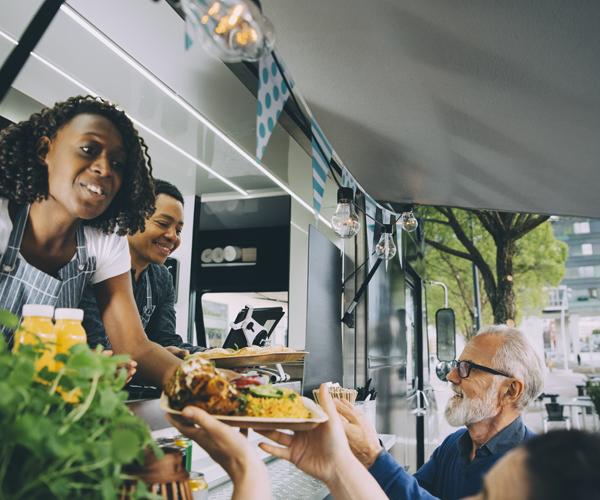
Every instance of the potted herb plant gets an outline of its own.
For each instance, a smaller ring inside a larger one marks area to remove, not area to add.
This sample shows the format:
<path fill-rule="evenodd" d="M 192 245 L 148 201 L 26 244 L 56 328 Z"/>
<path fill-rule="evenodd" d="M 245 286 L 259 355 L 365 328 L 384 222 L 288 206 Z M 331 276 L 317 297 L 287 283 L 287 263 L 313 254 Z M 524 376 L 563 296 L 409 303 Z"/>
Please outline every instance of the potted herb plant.
<path fill-rule="evenodd" d="M 52 372 L 45 368 L 36 373 L 35 361 L 43 351 L 43 347 L 23 345 L 16 354 L 10 352 L 2 334 L 0 334 L 0 498 L 7 500 L 27 499 L 84 498 L 114 499 L 119 497 L 124 482 L 131 478 L 123 471 L 126 465 L 143 462 L 145 449 L 150 446 L 160 456 L 145 422 L 132 414 L 125 404 L 126 394 L 122 389 L 126 378 L 126 370 L 119 368 L 128 357 L 122 356 L 106 356 L 83 345 L 74 346 L 68 355 L 56 355 L 63 364 L 58 371 Z M 0 324 L 15 329 L 18 319 L 4 311 L 0 311 Z M 132 496 L 136 498 L 154 497 L 140 481 Z"/>

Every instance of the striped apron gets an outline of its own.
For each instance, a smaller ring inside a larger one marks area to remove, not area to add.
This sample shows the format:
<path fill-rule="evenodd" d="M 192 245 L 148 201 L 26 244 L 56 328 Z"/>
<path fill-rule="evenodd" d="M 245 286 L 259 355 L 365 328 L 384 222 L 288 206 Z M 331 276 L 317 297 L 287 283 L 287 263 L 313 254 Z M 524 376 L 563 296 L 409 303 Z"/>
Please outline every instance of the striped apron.
<path fill-rule="evenodd" d="M 45 273 L 28 263 L 19 253 L 29 213 L 29 204 L 20 210 L 15 220 L 6 251 L 0 258 L 0 309 L 7 309 L 20 317 L 23 304 L 37 304 L 52 305 L 56 307 L 71 308 L 78 307 L 85 287 L 88 283 L 96 269 L 96 257 L 88 256 L 84 231 L 82 224 L 77 227 L 76 240 L 77 248 L 76 257 L 58 271 L 58 278 Z M 4 330 L 3 332 L 10 345 L 14 333 Z"/>

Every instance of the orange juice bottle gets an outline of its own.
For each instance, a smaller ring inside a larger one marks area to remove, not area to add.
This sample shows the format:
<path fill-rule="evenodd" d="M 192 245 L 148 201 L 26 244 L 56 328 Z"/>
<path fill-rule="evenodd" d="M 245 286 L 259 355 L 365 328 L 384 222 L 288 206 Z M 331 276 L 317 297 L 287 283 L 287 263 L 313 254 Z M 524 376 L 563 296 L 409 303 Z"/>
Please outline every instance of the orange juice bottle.
<path fill-rule="evenodd" d="M 22 311 L 22 321 L 20 326 L 15 335 L 13 351 L 17 352 L 20 345 L 29 344 L 37 344 L 39 340 L 44 344 L 45 350 L 41 357 L 36 362 L 36 370 L 39 371 L 45 366 L 52 371 L 55 369 L 54 357 L 56 352 L 56 337 L 52 321 L 52 317 L 54 312 L 54 307 L 47 305 L 36 305 L 28 304 L 23 306 Z"/>
<path fill-rule="evenodd" d="M 82 309 L 66 308 L 57 308 L 54 313 L 55 323 L 54 330 L 56 335 L 57 349 L 57 354 L 68 354 L 69 349 L 74 345 L 87 342 L 87 336 L 82 324 L 84 313 Z"/>

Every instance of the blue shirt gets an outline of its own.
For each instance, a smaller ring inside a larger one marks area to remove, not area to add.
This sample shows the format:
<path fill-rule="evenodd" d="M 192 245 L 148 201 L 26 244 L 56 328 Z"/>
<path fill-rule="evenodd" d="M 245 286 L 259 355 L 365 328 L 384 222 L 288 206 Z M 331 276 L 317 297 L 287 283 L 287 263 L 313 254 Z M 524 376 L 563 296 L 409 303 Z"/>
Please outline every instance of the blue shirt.
<path fill-rule="evenodd" d="M 465 427 L 448 436 L 439 447 L 435 449 L 430 459 L 412 476 L 407 473 L 388 452 L 382 451 L 369 470 L 390 499 L 429 499 L 438 498 L 454 500 L 475 494 L 480 491 L 485 473 L 506 453 L 534 435 L 523 423 L 522 419 L 520 416 L 478 449 L 473 460 L 469 460 L 472 447 L 472 441 Z"/>

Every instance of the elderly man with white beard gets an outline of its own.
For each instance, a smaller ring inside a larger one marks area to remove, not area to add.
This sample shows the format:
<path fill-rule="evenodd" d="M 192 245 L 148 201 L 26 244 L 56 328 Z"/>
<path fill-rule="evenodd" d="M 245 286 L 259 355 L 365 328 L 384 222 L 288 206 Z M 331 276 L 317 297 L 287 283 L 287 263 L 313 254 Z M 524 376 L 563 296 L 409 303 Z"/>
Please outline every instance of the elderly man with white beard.
<path fill-rule="evenodd" d="M 422 467 L 412 477 L 383 449 L 374 430 L 351 405 L 340 401 L 336 402 L 337 409 L 344 418 L 346 434 L 354 454 L 366 466 L 389 497 L 395 499 L 457 499 L 475 494 L 481 489 L 484 474 L 507 452 L 535 435 L 524 424 L 521 417 L 522 409 L 542 391 L 544 368 L 539 357 L 520 331 L 506 326 L 495 325 L 482 330 L 469 341 L 447 377 L 455 394 L 448 402 L 445 413 L 447 421 L 454 426 L 463 427 L 446 438 Z"/>

